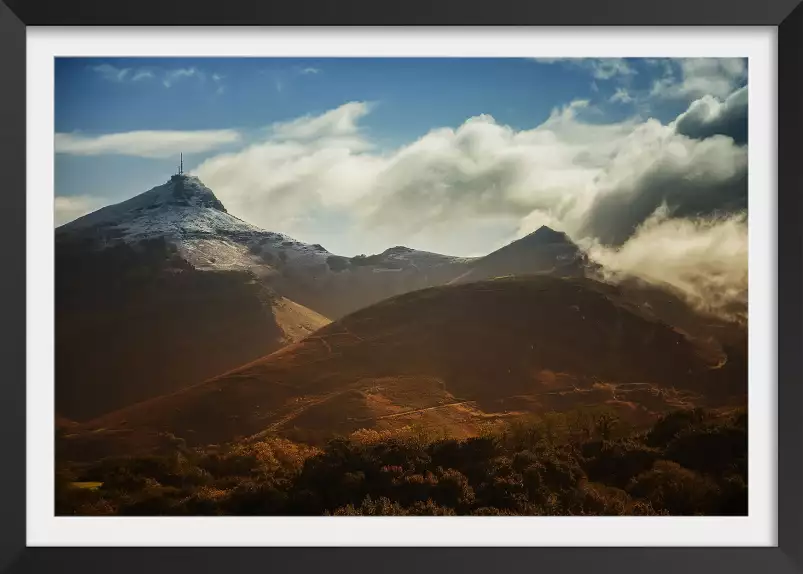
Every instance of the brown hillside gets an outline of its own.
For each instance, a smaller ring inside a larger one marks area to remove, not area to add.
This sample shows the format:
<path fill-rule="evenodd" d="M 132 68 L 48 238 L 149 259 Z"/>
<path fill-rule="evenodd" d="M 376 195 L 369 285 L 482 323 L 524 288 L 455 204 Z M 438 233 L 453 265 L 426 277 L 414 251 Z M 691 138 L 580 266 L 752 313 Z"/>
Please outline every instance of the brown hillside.
<path fill-rule="evenodd" d="M 193 384 L 271 352 L 290 342 L 297 341 L 329 322 L 325 317 L 273 293 L 251 274 L 237 271 L 218 272 L 198 271 L 179 258 L 173 257 L 163 241 L 133 249 L 124 245 L 101 252 L 58 246 L 56 289 L 56 411 L 69 419 L 84 421 L 119 408 Z"/>
<path fill-rule="evenodd" d="M 746 371 L 741 364 L 710 348 L 700 346 L 676 330 L 646 314 L 610 286 L 590 280 L 532 276 L 425 289 L 390 299 L 352 314 L 271 355 L 187 389 L 115 412 L 85 425 L 75 435 L 72 451 L 87 450 L 91 442 L 102 451 L 113 443 L 118 451 L 156 446 L 159 434 L 170 433 L 195 444 L 222 442 L 266 432 L 289 433 L 297 438 L 324 437 L 370 427 L 384 428 L 415 423 L 446 428 L 458 434 L 472 434 L 480 422 L 530 412 L 567 409 L 582 405 L 609 404 L 638 419 L 648 419 L 658 412 L 684 404 L 721 404 L 740 399 L 746 389 Z"/>

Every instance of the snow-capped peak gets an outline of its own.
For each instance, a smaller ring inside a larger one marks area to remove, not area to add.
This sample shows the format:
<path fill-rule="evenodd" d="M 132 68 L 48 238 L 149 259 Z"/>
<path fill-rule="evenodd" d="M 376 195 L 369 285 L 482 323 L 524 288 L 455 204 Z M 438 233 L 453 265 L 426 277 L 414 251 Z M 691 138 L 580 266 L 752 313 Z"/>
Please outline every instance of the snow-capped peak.
<path fill-rule="evenodd" d="M 291 262 L 296 266 L 324 266 L 329 253 L 320 246 L 303 244 L 281 233 L 268 232 L 229 214 L 213 192 L 194 175 L 180 174 L 173 176 L 165 183 L 123 202 L 106 207 L 75 220 L 56 229 L 56 235 L 65 238 L 75 236 L 94 240 L 99 248 L 120 243 L 137 243 L 146 239 L 162 238 L 175 245 L 186 260 L 199 269 L 264 269 L 266 256 L 274 261 Z"/>
<path fill-rule="evenodd" d="M 91 230 L 97 234 L 127 241 L 136 241 L 158 236 L 174 239 L 210 234 L 227 236 L 260 233 L 262 230 L 227 213 L 225 208 L 212 191 L 195 176 L 183 174 L 173 176 L 167 182 L 121 203 L 105 207 L 62 226 L 56 230 L 58 234 Z"/>
<path fill-rule="evenodd" d="M 171 208 L 209 208 L 226 213 L 226 209 L 210 189 L 205 186 L 197 177 L 183 174 L 172 176 L 170 180 L 163 184 L 122 202 L 105 207 L 79 218 L 60 227 L 59 231 L 70 231 L 95 226 L 117 225 L 133 219 L 137 219 L 143 215 L 155 215 L 154 210 L 164 211 Z"/>
<path fill-rule="evenodd" d="M 197 176 L 183 174 L 178 175 L 173 175 L 168 183 L 161 187 L 166 187 L 160 200 L 169 205 L 180 205 L 200 207 L 206 207 L 226 212 L 226 209 L 210 189 L 203 184 Z"/>

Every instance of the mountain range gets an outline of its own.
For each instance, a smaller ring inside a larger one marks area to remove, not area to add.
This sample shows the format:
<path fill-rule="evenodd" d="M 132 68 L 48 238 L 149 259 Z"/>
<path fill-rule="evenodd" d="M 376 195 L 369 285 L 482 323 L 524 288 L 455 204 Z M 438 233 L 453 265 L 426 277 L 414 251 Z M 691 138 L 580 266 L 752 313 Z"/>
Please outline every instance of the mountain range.
<path fill-rule="evenodd" d="M 657 413 L 684 405 L 728 404 L 743 401 L 746 391 L 746 328 L 698 312 L 668 288 L 630 279 L 615 285 L 599 281 L 598 267 L 563 233 L 544 227 L 483 257 L 460 258 L 396 246 L 376 255 L 346 257 L 249 224 L 228 213 L 212 191 L 193 175 L 176 175 L 164 184 L 121 203 L 98 210 L 56 229 L 56 413 L 77 452 L 154 449 L 165 437 L 178 436 L 194 444 L 231 441 L 273 432 L 311 441 L 364 428 L 392 429 L 415 422 L 439 426 L 464 437 L 476 433 L 483 423 L 533 412 L 602 403 L 612 405 L 634 420 L 650 420 Z"/>

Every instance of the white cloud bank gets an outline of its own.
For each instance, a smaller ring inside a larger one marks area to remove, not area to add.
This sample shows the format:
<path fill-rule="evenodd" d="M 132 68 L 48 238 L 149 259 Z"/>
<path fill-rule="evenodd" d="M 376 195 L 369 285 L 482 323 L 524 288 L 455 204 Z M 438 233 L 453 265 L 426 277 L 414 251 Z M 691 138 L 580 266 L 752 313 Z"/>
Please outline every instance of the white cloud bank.
<path fill-rule="evenodd" d="M 177 155 L 180 151 L 191 153 L 213 150 L 240 141 L 242 135 L 236 130 L 227 129 L 223 130 L 175 131 L 156 130 L 150 131 L 138 131 L 92 136 L 75 133 L 55 133 L 55 153 L 78 155 L 124 155 L 148 158 L 163 158 Z"/>
<path fill-rule="evenodd" d="M 697 139 L 701 139 L 720 134 L 730 136 L 738 143 L 742 144 L 747 143 L 748 115 L 748 89 L 747 85 L 729 95 L 725 100 L 721 101 L 715 97 L 708 95 L 692 103 L 688 110 L 679 116 L 675 122 L 675 127 L 678 133 Z"/>
<path fill-rule="evenodd" d="M 618 274 L 635 275 L 655 284 L 669 284 L 682 293 L 697 307 L 709 312 L 732 317 L 746 316 L 746 306 L 748 286 L 748 238 L 746 213 L 718 217 L 669 219 L 665 209 L 660 209 L 641 225 L 633 236 L 619 249 L 611 249 L 593 243 L 589 249 L 590 257 L 600 263 L 612 279 Z"/>
<path fill-rule="evenodd" d="M 346 207 L 357 225 L 390 234 L 401 241 L 437 227 L 444 233 L 469 233 L 479 219 L 493 218 L 505 220 L 512 234 L 530 232 L 529 220 L 551 221 L 575 237 L 594 237 L 607 244 L 622 244 L 659 206 L 666 204 L 674 216 L 696 216 L 743 209 L 746 205 L 747 149 L 726 137 L 691 138 L 654 119 L 607 124 L 588 124 L 577 117 L 587 102 L 576 102 L 555 111 L 545 123 L 531 130 L 515 130 L 486 115 L 470 118 L 456 128 L 436 128 L 416 141 L 392 151 L 380 153 L 358 123 L 371 109 L 366 103 L 352 102 L 323 114 L 274 125 L 264 140 L 236 152 L 211 157 L 194 170 L 213 188 L 230 210 L 264 227 L 275 228 L 315 207 Z"/>
<path fill-rule="evenodd" d="M 686 59 L 655 61 L 664 65 L 664 73 L 663 77 L 655 81 L 650 95 L 662 98 L 697 98 L 708 96 L 724 99 L 736 89 L 745 83 L 747 79 L 747 58 L 684 58 Z M 672 63 L 676 63 L 679 68 L 679 75 L 675 70 Z"/>
<path fill-rule="evenodd" d="M 742 279 L 746 276 L 746 226 L 737 219 L 722 218 L 722 213 L 741 214 L 747 207 L 747 148 L 722 135 L 693 139 L 654 119 L 592 125 L 579 117 L 588 102 L 580 101 L 555 110 L 543 124 L 525 131 L 500 124 L 488 114 L 470 118 L 456 128 L 435 128 L 416 141 L 391 151 L 379 151 L 358 123 L 371 110 L 367 103 L 352 102 L 325 113 L 274 125 L 264 139 L 241 150 L 212 157 L 193 170 L 211 187 L 231 212 L 265 228 L 287 232 L 308 240 L 333 220 L 345 220 L 342 232 L 362 239 L 366 254 L 399 243 L 460 255 L 475 253 L 478 230 L 495 229 L 499 244 L 520 237 L 545 224 L 565 231 L 576 240 L 594 243 L 594 255 L 615 269 L 671 284 L 714 309 L 743 293 Z"/>
<path fill-rule="evenodd" d="M 634 119 L 608 124 L 591 123 L 582 119 L 590 103 L 579 100 L 554 111 L 544 123 L 532 129 L 513 129 L 486 115 L 469 118 L 460 126 L 433 129 L 415 141 L 393 150 L 381 150 L 360 123 L 373 107 L 366 102 L 350 102 L 321 114 L 274 124 L 241 149 L 212 156 L 193 170 L 218 196 L 230 212 L 264 228 L 287 233 L 346 255 L 377 252 L 400 244 L 457 255 L 486 253 L 545 224 L 568 233 L 575 241 L 593 245 L 592 255 L 612 269 L 673 285 L 703 307 L 723 309 L 744 295 L 746 284 L 747 149 L 729 128 L 732 119 L 747 116 L 746 88 L 722 97 L 707 95 L 692 103 L 676 120 L 665 125 L 654 119 Z M 82 155 L 113 154 L 156 157 L 213 150 L 244 140 L 236 129 L 190 132 L 143 131 L 95 136 L 56 134 L 56 152 Z M 73 198 L 61 200 L 61 213 L 77 213 L 88 206 Z"/>
<path fill-rule="evenodd" d="M 87 195 L 79 196 L 56 196 L 54 203 L 54 212 L 55 226 L 57 227 L 84 215 L 92 212 L 106 205 L 108 201 L 98 197 Z"/>

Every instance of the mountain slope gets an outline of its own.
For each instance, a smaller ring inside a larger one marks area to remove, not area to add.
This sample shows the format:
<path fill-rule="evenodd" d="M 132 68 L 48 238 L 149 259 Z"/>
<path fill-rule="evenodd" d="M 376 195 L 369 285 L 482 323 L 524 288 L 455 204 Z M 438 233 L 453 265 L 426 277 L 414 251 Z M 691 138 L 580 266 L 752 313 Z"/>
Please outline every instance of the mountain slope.
<path fill-rule="evenodd" d="M 560 276 L 584 276 L 595 270 L 582 251 L 564 234 L 545 227 L 482 258 L 459 258 L 397 246 L 371 256 L 344 257 L 332 254 L 322 246 L 303 243 L 279 233 L 262 230 L 231 215 L 210 189 L 194 176 L 176 175 L 164 184 L 128 200 L 85 216 L 56 229 L 56 340 L 57 412 L 66 418 L 84 421 L 134 402 L 169 393 L 265 355 L 320 328 L 328 322 L 397 295 L 447 284 L 457 285 L 503 276 L 539 273 Z M 683 328 L 691 336 L 718 336 L 686 304 L 660 289 L 630 284 L 628 297 L 641 305 L 638 312 Z M 716 353 L 717 343 L 708 346 Z"/>
<path fill-rule="evenodd" d="M 79 218 L 55 230 L 58 242 L 80 243 L 88 250 L 98 250 L 122 244 L 133 245 L 154 239 L 162 239 L 176 248 L 178 256 L 198 270 L 211 271 L 248 271 L 254 273 L 277 293 L 329 317 L 338 317 L 388 297 L 413 290 L 445 283 L 464 271 L 470 259 L 453 257 L 398 246 L 372 256 L 344 257 L 332 254 L 321 245 L 303 243 L 283 234 L 260 229 L 229 214 L 213 192 L 194 175 L 173 175 L 169 181 L 135 197 Z"/>
<path fill-rule="evenodd" d="M 57 237 L 86 240 L 97 248 L 122 243 L 130 244 L 161 237 L 177 248 L 179 256 L 199 270 L 220 271 L 229 270 L 254 272 L 277 293 L 331 318 L 338 318 L 389 297 L 415 290 L 455 282 L 476 281 L 501 276 L 544 272 L 575 276 L 582 275 L 587 262 L 577 246 L 563 234 L 545 227 L 482 258 L 455 257 L 397 246 L 375 255 L 348 257 L 332 254 L 319 244 L 306 244 L 281 233 L 262 230 L 229 214 L 211 190 L 196 177 L 189 175 L 176 175 L 164 184 L 119 204 L 103 208 L 57 229 Z"/>
<path fill-rule="evenodd" d="M 671 407 L 743 401 L 747 371 L 733 367 L 724 354 L 713 352 L 659 321 L 644 314 L 613 287 L 589 280 L 532 276 L 426 289 L 392 298 L 338 320 L 301 341 L 254 362 L 184 390 L 115 412 L 84 425 L 74 438 L 76 451 L 88 452 L 87 441 L 100 449 L 133 450 L 152 448 L 168 433 L 198 444 L 226 441 L 267 431 L 309 439 L 366 428 L 391 428 L 417 421 L 464 434 L 476 433 L 478 423 L 525 413 L 564 409 L 582 405 L 607 404 L 620 408 L 625 416 L 643 420 Z"/>
<path fill-rule="evenodd" d="M 121 203 L 105 207 L 57 228 L 56 240 L 80 241 L 98 248 L 124 243 L 133 244 L 151 239 L 164 239 L 177 248 L 180 256 L 196 268 L 210 270 L 258 270 L 267 266 L 264 261 L 255 256 L 250 246 L 261 245 L 286 252 L 284 258 L 294 260 L 297 265 L 308 266 L 323 263 L 328 254 L 321 248 L 300 243 L 282 234 L 265 231 L 230 214 L 210 189 L 194 176 L 183 174 L 174 176 L 167 182 Z"/>
<path fill-rule="evenodd" d="M 555 231 L 548 227 L 543 226 L 533 232 L 473 262 L 466 272 L 453 279 L 450 283 L 463 283 L 510 275 L 518 275 L 538 273 L 549 273 L 560 276 L 583 276 L 589 264 L 585 254 L 564 233 Z"/>
<path fill-rule="evenodd" d="M 230 215 L 209 189 L 191 176 L 175 176 L 168 182 L 123 203 L 107 207 L 56 229 L 56 408 L 58 415 L 82 421 L 126 405 L 181 388 L 268 353 L 301 338 L 329 322 L 327 318 L 276 293 L 260 278 L 259 266 L 248 252 L 247 241 L 268 236 L 279 242 L 284 236 L 267 233 Z"/>

